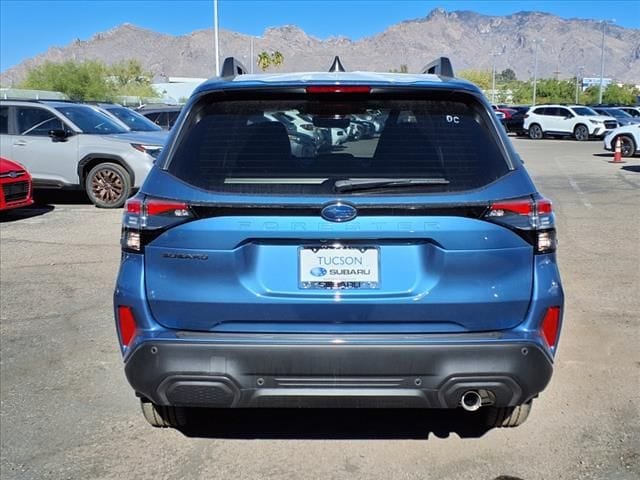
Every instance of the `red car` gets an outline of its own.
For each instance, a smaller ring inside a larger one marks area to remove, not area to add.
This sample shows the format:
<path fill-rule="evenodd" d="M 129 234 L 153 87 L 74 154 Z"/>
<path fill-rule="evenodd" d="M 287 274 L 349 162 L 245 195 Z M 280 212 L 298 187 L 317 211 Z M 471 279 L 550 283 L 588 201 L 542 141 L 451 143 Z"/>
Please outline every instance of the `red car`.
<path fill-rule="evenodd" d="M 0 156 L 0 211 L 27 206 L 33 204 L 32 193 L 32 181 L 31 176 L 23 166 L 17 163 L 4 158 Z"/>

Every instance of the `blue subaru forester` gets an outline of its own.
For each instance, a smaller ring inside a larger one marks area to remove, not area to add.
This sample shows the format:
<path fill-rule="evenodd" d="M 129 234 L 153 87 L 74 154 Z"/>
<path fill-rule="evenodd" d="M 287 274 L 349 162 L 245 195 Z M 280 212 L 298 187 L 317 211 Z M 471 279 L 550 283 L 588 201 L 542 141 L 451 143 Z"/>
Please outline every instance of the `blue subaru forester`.
<path fill-rule="evenodd" d="M 125 206 L 122 237 L 122 259 L 114 297 L 116 321 L 127 376 L 151 425 L 182 427 L 193 407 L 398 407 L 476 410 L 489 427 L 517 426 L 527 418 L 532 401 L 549 383 L 561 325 L 564 299 L 555 255 L 556 243 L 552 204 L 537 191 L 490 106 L 476 86 L 454 77 L 449 60 L 443 57 L 426 66 L 423 74 L 345 72 L 337 57 L 329 72 L 249 75 L 235 59 L 226 59 L 221 77 L 200 85 L 184 108 L 167 145 L 140 191 Z M 297 148 L 302 134 L 306 134 L 307 148 Z M 295 119 L 288 126 L 277 118 Z"/>

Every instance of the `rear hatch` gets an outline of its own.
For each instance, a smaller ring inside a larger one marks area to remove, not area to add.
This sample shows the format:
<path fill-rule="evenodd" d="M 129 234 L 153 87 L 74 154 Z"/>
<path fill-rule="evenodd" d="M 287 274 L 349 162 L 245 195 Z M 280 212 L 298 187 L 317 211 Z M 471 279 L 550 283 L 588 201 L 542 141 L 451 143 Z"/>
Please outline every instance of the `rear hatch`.
<path fill-rule="evenodd" d="M 514 327 L 524 319 L 531 298 L 534 247 L 518 229 L 491 221 L 492 203 L 516 197 L 530 203 L 535 191 L 524 169 L 511 163 L 488 108 L 473 95 L 461 92 L 336 92 L 309 89 L 306 93 L 227 93 L 222 97 L 211 94 L 194 103 L 172 151 L 168 152 L 163 168 L 154 169 L 136 201 L 141 203 L 150 233 L 144 236 L 145 278 L 148 301 L 155 319 L 167 328 L 223 332 L 411 333 L 488 331 Z M 297 156 L 284 126 L 276 121 L 255 121 L 256 116 L 275 111 L 298 111 L 310 116 L 317 128 L 348 128 L 352 116 L 369 115 L 383 126 L 372 138 L 350 141 L 329 151 L 306 150 L 307 157 Z"/>

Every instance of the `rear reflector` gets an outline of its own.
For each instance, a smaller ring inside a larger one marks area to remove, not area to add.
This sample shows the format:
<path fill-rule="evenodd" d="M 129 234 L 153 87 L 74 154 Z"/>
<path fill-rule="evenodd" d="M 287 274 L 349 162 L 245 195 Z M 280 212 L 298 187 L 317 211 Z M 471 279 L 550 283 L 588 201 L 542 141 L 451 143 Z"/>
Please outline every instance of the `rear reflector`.
<path fill-rule="evenodd" d="M 135 332 L 137 327 L 133 313 L 130 307 L 126 306 L 118 306 L 118 323 L 122 347 L 128 347 L 135 334 Z"/>
<path fill-rule="evenodd" d="M 560 319 L 560 307 L 549 307 L 541 324 L 540 330 L 549 347 L 554 348 L 557 341 Z"/>
<path fill-rule="evenodd" d="M 306 92 L 312 94 L 344 93 L 359 94 L 368 94 L 371 90 L 371 86 L 358 86 L 330 85 L 328 86 L 310 86 L 306 88 Z"/>
<path fill-rule="evenodd" d="M 127 213 L 134 214 L 141 214 L 143 202 L 140 198 L 130 198 L 126 203 L 125 209 Z"/>

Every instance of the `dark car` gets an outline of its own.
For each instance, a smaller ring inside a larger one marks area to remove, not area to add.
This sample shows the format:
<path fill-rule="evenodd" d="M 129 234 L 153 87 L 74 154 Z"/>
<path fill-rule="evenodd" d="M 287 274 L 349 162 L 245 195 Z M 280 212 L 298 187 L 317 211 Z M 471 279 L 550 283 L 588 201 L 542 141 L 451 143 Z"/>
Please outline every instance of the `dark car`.
<path fill-rule="evenodd" d="M 118 104 L 108 103 L 95 103 L 98 107 L 115 117 L 127 126 L 131 131 L 140 132 L 153 132 L 162 131 L 163 129 L 158 125 L 139 113 L 131 109 Z"/>
<path fill-rule="evenodd" d="M 636 124 L 640 123 L 640 118 L 634 117 L 629 113 L 617 107 L 607 107 L 595 106 L 591 108 L 601 115 L 609 116 L 615 118 L 619 125 L 620 126 L 624 126 Z"/>
<path fill-rule="evenodd" d="M 529 106 L 512 106 L 510 107 L 502 107 L 497 109 L 505 114 L 505 117 L 502 123 L 508 133 L 514 133 L 518 135 L 525 135 L 524 124 L 524 117 L 529 109 Z"/>
<path fill-rule="evenodd" d="M 137 112 L 144 116 L 160 127 L 164 130 L 170 130 L 175 123 L 182 109 L 182 106 L 163 106 L 159 107 L 155 106 L 144 106 L 137 109 Z"/>
<path fill-rule="evenodd" d="M 114 311 L 126 377 L 141 402 L 144 417 L 155 427 L 183 426 L 195 408 L 374 407 L 456 409 L 478 412 L 476 418 L 491 427 L 516 427 L 526 419 L 533 402 L 550 382 L 562 321 L 564 298 L 557 262 L 553 206 L 538 191 L 479 87 L 455 77 L 448 58 L 441 58 L 426 66 L 423 74 L 344 72 L 337 58 L 330 72 L 248 75 L 235 58 L 224 61 L 222 77 L 198 86 L 176 126 L 181 134 L 172 136 L 138 194 L 128 202 L 123 218 L 121 263 L 114 294 Z M 278 111 L 301 113 L 317 128 L 347 129 L 354 115 L 366 114 L 386 119 L 377 137 L 301 158 L 293 152 L 286 126 L 274 119 L 256 123 L 251 119 Z"/>

